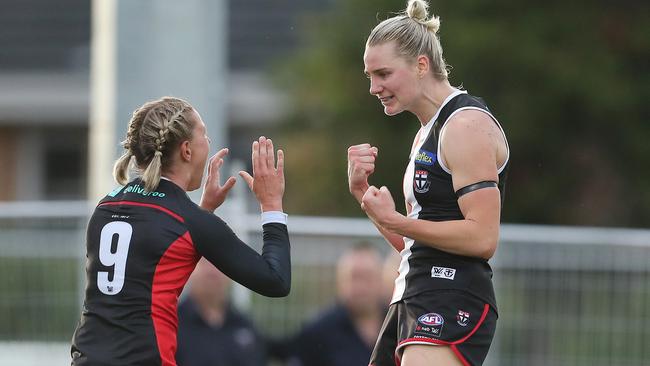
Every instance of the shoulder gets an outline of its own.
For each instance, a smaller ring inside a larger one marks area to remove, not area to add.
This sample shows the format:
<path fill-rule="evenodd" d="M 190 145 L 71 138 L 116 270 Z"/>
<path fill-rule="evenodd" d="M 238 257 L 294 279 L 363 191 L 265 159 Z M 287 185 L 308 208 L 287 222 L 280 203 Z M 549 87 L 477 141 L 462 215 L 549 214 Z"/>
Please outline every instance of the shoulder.
<path fill-rule="evenodd" d="M 225 222 L 213 213 L 206 211 L 189 199 L 183 202 L 183 208 L 184 214 L 188 228 L 192 233 L 198 233 L 207 231 L 212 232 L 215 228 L 217 229 L 222 228 L 227 226 Z"/>
<path fill-rule="evenodd" d="M 445 125 L 440 134 L 440 160 L 447 167 L 454 178 L 454 188 L 458 188 L 482 180 L 497 180 L 497 155 L 503 136 L 497 124 L 487 112 L 482 110 L 468 109 L 454 114 Z"/>
<path fill-rule="evenodd" d="M 453 114 L 445 124 L 443 128 L 443 133 L 445 134 L 445 138 L 463 136 L 467 137 L 476 136 L 488 136 L 500 132 L 497 125 L 487 110 L 477 109 L 471 108 L 473 109 L 464 109 Z"/>
<path fill-rule="evenodd" d="M 502 134 L 497 124 L 488 113 L 487 111 L 475 109 L 462 110 L 451 116 L 444 126 L 440 134 L 440 143 L 444 154 L 448 159 L 450 154 L 457 155 L 489 153 L 494 150 L 502 138 Z"/>

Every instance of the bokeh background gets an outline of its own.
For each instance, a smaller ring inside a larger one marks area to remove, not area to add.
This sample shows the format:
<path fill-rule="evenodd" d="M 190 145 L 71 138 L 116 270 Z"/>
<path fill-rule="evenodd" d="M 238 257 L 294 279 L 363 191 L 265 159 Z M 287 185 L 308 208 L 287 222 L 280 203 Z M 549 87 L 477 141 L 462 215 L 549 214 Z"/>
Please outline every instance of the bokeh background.
<path fill-rule="evenodd" d="M 401 202 L 401 178 L 412 139 L 419 127 L 413 115 L 385 116 L 376 98 L 369 94 L 362 61 L 365 39 L 374 25 L 405 7 L 405 1 L 385 0 L 193 0 L 180 3 L 149 0 L 0 0 L 0 355 L 0 364 L 60 364 L 78 317 L 83 287 L 83 227 L 93 201 L 112 187 L 110 164 L 115 157 L 131 111 L 148 99 L 170 94 L 189 99 L 202 113 L 215 142 L 211 149 L 230 146 L 229 170 L 247 166 L 251 140 L 263 133 L 286 151 L 287 190 L 284 210 L 299 218 L 294 221 L 294 292 L 285 300 L 268 301 L 239 288 L 234 299 L 272 335 L 287 335 L 331 300 L 333 292 L 332 266 L 341 249 L 359 239 L 371 240 L 388 251 L 346 190 L 346 148 L 365 141 L 380 147 L 378 165 L 370 183 L 388 186 L 397 202 Z M 431 1 L 431 11 L 442 18 L 440 34 L 446 60 L 452 67 L 450 82 L 484 98 L 507 132 L 512 158 L 504 211 L 502 242 L 493 263 L 501 310 L 500 328 L 489 361 L 493 365 L 650 365 L 650 209 L 650 69 L 650 4 L 643 1 L 541 1 Z M 239 182 L 232 201 L 219 213 L 255 246 L 260 246 L 255 204 Z M 42 361 L 48 353 L 62 358 Z"/>

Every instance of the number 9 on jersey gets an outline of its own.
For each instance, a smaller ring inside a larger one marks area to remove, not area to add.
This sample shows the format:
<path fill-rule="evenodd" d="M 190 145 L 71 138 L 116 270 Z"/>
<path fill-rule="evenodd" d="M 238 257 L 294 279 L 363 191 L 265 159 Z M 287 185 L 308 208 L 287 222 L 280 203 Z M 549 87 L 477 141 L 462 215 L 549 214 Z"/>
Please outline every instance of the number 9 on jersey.
<path fill-rule="evenodd" d="M 106 295 L 116 295 L 121 291 L 124 284 L 127 258 L 132 234 L 132 227 L 129 223 L 121 221 L 114 221 L 105 225 L 102 229 L 100 237 L 99 250 L 99 259 L 102 264 L 107 267 L 113 267 L 112 279 L 109 280 L 109 271 L 98 271 L 97 276 L 97 285 L 99 290 Z M 117 241 L 114 253 L 112 250 L 113 240 L 117 234 Z"/>

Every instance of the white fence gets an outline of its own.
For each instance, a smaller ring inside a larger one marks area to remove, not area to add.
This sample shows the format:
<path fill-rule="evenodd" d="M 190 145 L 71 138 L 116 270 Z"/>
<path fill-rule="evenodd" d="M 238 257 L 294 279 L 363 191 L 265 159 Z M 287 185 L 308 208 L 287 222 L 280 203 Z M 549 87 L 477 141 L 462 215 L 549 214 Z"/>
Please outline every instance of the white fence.
<path fill-rule="evenodd" d="M 555 227 L 504 224 L 499 248 L 492 262 L 500 316 L 496 338 L 486 365 L 513 365 L 650 365 L 650 230 Z M 89 208 L 84 201 L 55 204 L 0 204 L 0 364 L 23 365 L 68 364 L 68 343 L 79 315 L 83 282 L 83 232 Z M 259 326 L 268 334 L 275 336 L 287 335 L 299 328 L 303 321 L 334 300 L 334 263 L 345 247 L 359 240 L 371 241 L 385 250 L 390 250 L 367 219 L 291 216 L 289 224 L 292 239 L 293 283 L 291 296 L 283 299 L 270 299 L 237 290 L 237 301 L 246 305 Z M 260 249 L 259 216 L 237 213 L 223 216 L 243 236 L 247 236 L 252 246 Z"/>

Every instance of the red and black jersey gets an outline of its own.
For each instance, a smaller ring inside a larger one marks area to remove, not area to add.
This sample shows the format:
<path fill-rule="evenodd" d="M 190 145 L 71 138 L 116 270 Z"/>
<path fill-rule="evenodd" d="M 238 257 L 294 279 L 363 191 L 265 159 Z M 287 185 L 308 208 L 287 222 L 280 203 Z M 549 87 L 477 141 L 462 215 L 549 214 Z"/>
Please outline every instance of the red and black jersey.
<path fill-rule="evenodd" d="M 225 222 L 213 214 L 202 209 L 190 200 L 185 191 L 170 181 L 163 179 L 155 191 L 147 193 L 141 180 L 137 179 L 117 189 L 100 201 L 89 221 L 86 239 L 87 252 L 85 297 L 80 321 L 73 336 L 71 352 L 73 365 L 175 365 L 177 322 L 177 300 L 188 278 L 202 255 L 229 277 L 252 290 L 266 296 L 279 297 L 289 293 L 291 279 L 289 239 L 286 224 L 275 222 L 263 224 L 263 249 L 261 255 L 239 240 Z"/>
<path fill-rule="evenodd" d="M 498 122 L 481 99 L 467 94 L 465 91 L 456 91 L 445 100 L 429 123 L 422 127 L 415 139 L 405 174 L 403 187 L 406 200 L 412 209 L 408 218 L 436 221 L 460 220 L 464 218 L 458 204 L 458 198 L 454 190 L 451 173 L 440 159 L 440 132 L 446 123 L 457 113 L 464 110 L 478 110 L 490 116 L 503 132 Z M 496 303 L 491 280 L 492 271 L 487 261 L 483 259 L 457 255 L 436 249 L 429 245 L 404 237 L 405 247 L 401 253 L 402 259 L 399 269 L 399 275 L 395 283 L 395 291 L 392 301 L 393 303 L 430 290 L 458 289 L 468 292 L 484 300 L 496 309 Z M 498 169 L 498 187 L 503 200 L 509 157 Z"/>

